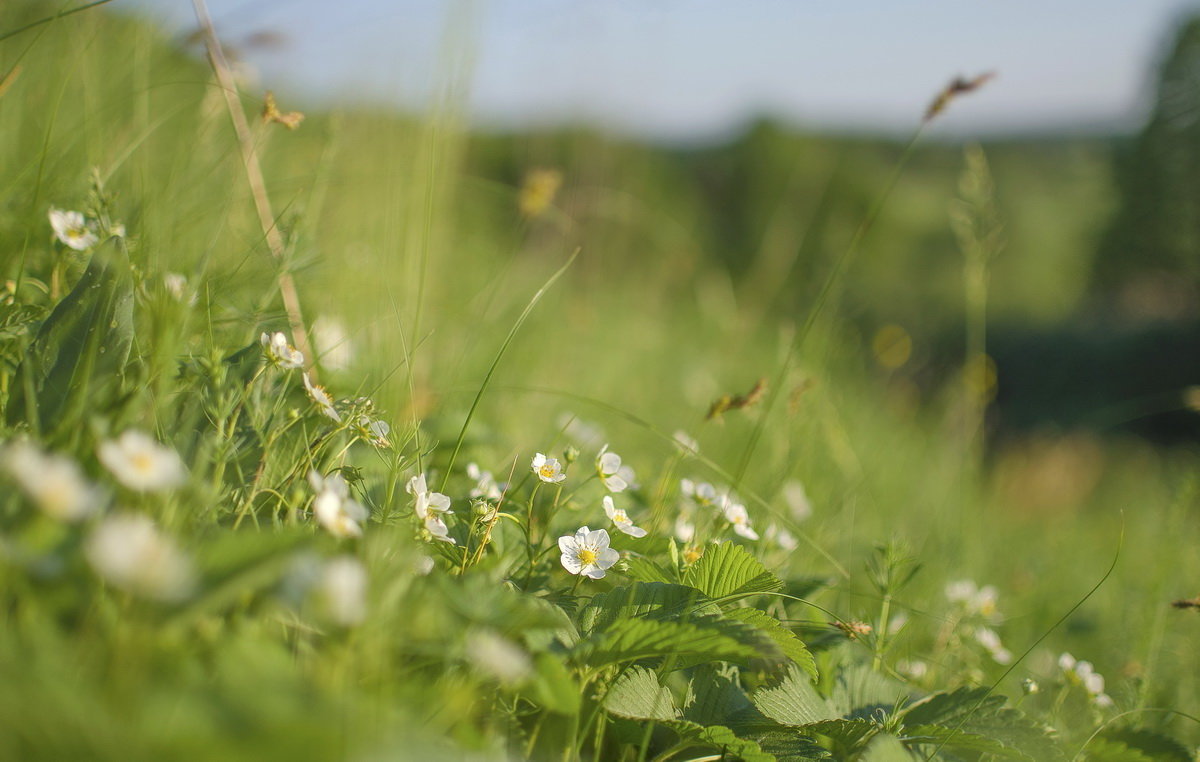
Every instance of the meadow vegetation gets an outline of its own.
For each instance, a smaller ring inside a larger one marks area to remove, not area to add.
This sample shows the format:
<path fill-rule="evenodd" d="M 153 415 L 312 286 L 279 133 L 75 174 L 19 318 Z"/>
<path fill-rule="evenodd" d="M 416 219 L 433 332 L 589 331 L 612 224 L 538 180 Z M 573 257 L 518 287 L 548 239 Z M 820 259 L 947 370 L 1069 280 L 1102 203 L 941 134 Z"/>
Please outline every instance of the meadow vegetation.
<path fill-rule="evenodd" d="M 959 145 L 797 134 L 765 122 L 724 146 L 647 146 L 581 129 L 510 135 L 471 133 L 452 89 L 420 117 L 367 109 L 294 116 L 286 93 L 264 120 L 264 88 L 235 70 L 252 141 L 240 141 L 202 43 L 167 39 L 154 26 L 99 7 L 37 25 L 54 7 L 10 0 L 0 15 L 0 403 L 0 758 L 821 760 L 1194 760 L 1200 737 L 1200 616 L 1170 603 L 1200 594 L 1195 445 L 1160 446 L 1111 428 L 994 430 L 989 407 L 1005 383 L 1005 363 L 988 360 L 989 322 L 1055 327 L 1101 309 L 1118 267 L 1095 279 L 1097 245 L 1121 200 L 1112 176 L 1113 141 L 1097 137 Z M 264 188 L 248 183 L 247 149 L 263 167 Z M 302 315 L 284 305 L 279 285 L 294 282 Z"/>

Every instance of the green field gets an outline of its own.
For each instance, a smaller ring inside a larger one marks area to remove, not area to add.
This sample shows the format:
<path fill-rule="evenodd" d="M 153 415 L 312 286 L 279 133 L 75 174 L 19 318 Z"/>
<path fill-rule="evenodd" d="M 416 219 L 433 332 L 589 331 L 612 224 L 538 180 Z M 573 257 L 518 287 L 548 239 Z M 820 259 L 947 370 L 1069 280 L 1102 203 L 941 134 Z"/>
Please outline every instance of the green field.
<path fill-rule="evenodd" d="M 1003 357 L 990 376 L 979 360 L 998 325 L 1018 337 L 1079 326 L 1112 303 L 1096 257 L 1121 201 L 1113 163 L 1129 136 L 1010 139 L 976 146 L 799 132 L 764 121 L 726 144 L 685 148 L 643 144 L 583 129 L 507 134 L 471 132 L 453 98 L 424 114 L 309 109 L 278 92 L 280 109 L 308 112 L 297 130 L 262 120 L 263 90 L 238 92 L 251 133 L 240 143 L 204 48 L 168 39 L 155 27 L 100 7 L 40 24 L 54 4 L 9 0 L 0 15 L 0 361 L 0 759 L 381 759 L 1194 760 L 1200 737 L 1200 615 L 1170 604 L 1200 594 L 1200 480 L 1195 443 L 1155 444 L 1120 427 L 1001 426 L 988 406 L 1007 381 Z M 622 557 L 600 580 L 572 574 L 555 541 L 604 526 Z M 324 407 L 306 393 L 301 370 L 259 340 L 281 331 L 335 401 Z M 93 239 L 74 249 L 51 229 L 51 209 L 82 211 Z M 637 486 L 620 491 L 596 463 L 605 443 L 635 470 Z M 279 289 L 293 281 L 314 348 L 297 335 Z M 648 536 L 624 534 L 601 507 L 608 494 Z M 543 480 L 530 466 L 537 453 L 564 461 L 566 481 Z M 716 484 L 718 496 L 689 499 L 680 480 Z M 1094 404 L 1120 418 L 1128 400 L 1115 390 Z M 467 474 L 468 463 L 495 474 L 496 492 Z M 248 182 L 247 150 L 262 167 L 265 188 Z M 453 513 L 439 518 L 433 493 L 449 495 Z M 429 492 L 412 495 L 410 479 L 423 472 Z M 119 436 L 143 431 L 166 450 Z M 677 445 L 677 431 L 696 439 L 698 454 Z M 761 538 L 747 538 L 738 505 Z M 708 415 L 724 394 L 733 408 Z"/>

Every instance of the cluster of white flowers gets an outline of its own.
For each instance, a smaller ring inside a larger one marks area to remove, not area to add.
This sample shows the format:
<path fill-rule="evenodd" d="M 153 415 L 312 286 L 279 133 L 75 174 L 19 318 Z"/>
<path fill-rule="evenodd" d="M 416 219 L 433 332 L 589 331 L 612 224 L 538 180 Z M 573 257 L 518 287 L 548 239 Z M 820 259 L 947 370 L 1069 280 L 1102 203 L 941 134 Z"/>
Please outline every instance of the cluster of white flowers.
<path fill-rule="evenodd" d="M 991 585 L 980 587 L 972 580 L 958 580 L 948 584 L 945 588 L 945 594 L 948 600 L 960 608 L 965 615 L 977 615 L 990 620 L 999 617 L 997 589 Z"/>
<path fill-rule="evenodd" d="M 683 430 L 677 430 L 673 435 L 673 440 L 684 455 L 689 455 L 694 456 L 699 454 L 699 443 L 692 437 Z"/>
<path fill-rule="evenodd" d="M 0 460 L 8 473 L 43 512 L 57 520 L 71 522 L 79 521 L 93 515 L 101 508 L 105 496 L 102 490 L 89 481 L 75 461 L 65 456 L 47 453 L 27 442 L 17 442 L 6 447 Z"/>
<path fill-rule="evenodd" d="M 759 540 L 760 536 L 753 528 L 747 509 L 732 492 L 726 489 L 718 489 L 711 484 L 703 482 L 697 483 L 689 479 L 681 479 L 681 491 L 689 505 L 714 508 L 739 536 L 751 540 Z M 677 537 L 681 529 L 686 530 L 682 533 L 694 536 L 694 528 L 689 521 L 682 527 L 677 524 Z"/>
<path fill-rule="evenodd" d="M 290 345 L 285 335 L 281 332 L 268 333 L 264 332 L 260 337 L 260 343 L 263 348 L 264 354 L 269 361 L 279 368 L 285 370 L 298 369 L 303 367 L 305 360 L 303 353 Z"/>
<path fill-rule="evenodd" d="M 334 472 L 325 477 L 315 470 L 308 473 L 308 481 L 316 494 L 313 500 L 313 515 L 317 522 L 332 535 L 341 538 L 363 536 L 362 524 L 369 516 L 367 509 L 351 497 L 348 485 L 340 473 Z"/>
<path fill-rule="evenodd" d="M 406 491 L 414 497 L 414 512 L 433 539 L 453 544 L 455 540 L 451 537 L 443 516 L 454 514 L 450 508 L 452 499 L 441 493 L 429 491 L 424 473 L 411 478 L 406 486 Z"/>
<path fill-rule="evenodd" d="M 1114 702 L 1105 692 L 1105 678 L 1095 671 L 1093 666 L 1089 661 L 1077 660 L 1069 653 L 1064 653 L 1058 658 L 1058 665 L 1069 683 L 1081 685 L 1088 694 L 1092 702 L 1098 707 L 1105 708 L 1113 706 Z"/>
<path fill-rule="evenodd" d="M 609 547 L 610 539 L 605 529 L 591 530 L 587 526 L 583 526 L 573 535 L 563 535 L 557 541 L 561 553 L 560 562 L 569 573 L 588 577 L 592 579 L 600 579 L 604 577 L 607 569 L 611 568 L 619 559 L 619 552 Z"/>
<path fill-rule="evenodd" d="M 999 635 L 995 630 L 983 626 L 975 628 L 974 633 L 975 640 L 984 648 L 995 662 L 1002 665 L 1011 664 L 1014 655 L 1003 645 Z"/>
<path fill-rule="evenodd" d="M 777 524 L 770 524 L 767 528 L 764 534 L 764 540 L 769 543 L 774 544 L 785 551 L 790 552 L 796 550 L 799 546 L 799 542 L 797 538 L 785 528 Z"/>

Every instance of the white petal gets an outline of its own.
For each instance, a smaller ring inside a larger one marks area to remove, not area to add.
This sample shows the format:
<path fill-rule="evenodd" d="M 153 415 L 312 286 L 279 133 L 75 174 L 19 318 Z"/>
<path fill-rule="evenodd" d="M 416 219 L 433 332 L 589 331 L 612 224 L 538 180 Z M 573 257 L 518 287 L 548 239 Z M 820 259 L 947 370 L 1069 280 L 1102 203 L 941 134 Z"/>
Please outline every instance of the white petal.
<path fill-rule="evenodd" d="M 612 452 L 605 452 L 600 456 L 598 460 L 600 471 L 605 474 L 616 474 L 621 466 L 621 460 L 620 456 Z"/>
<path fill-rule="evenodd" d="M 615 523 L 616 527 L 622 532 L 635 538 L 640 538 L 646 536 L 648 532 L 645 529 L 638 527 L 631 523 Z"/>
<path fill-rule="evenodd" d="M 571 574 L 580 574 L 583 567 L 579 560 L 573 551 L 568 553 L 564 551 L 561 556 L 560 561 L 564 568 Z"/>
<path fill-rule="evenodd" d="M 611 548 L 606 548 L 598 554 L 597 565 L 604 569 L 609 568 L 619 561 L 620 557 L 619 552 Z"/>
<path fill-rule="evenodd" d="M 599 530 L 590 531 L 586 533 L 584 544 L 588 547 L 601 551 L 609 546 L 610 542 L 610 537 L 605 529 L 597 529 Z"/>
<path fill-rule="evenodd" d="M 627 489 L 628 485 L 626 481 L 621 476 L 613 474 L 601 478 L 607 488 L 612 492 L 619 493 Z"/>
<path fill-rule="evenodd" d="M 566 535 L 558 537 L 558 546 L 562 554 L 567 555 L 575 552 L 578 548 L 576 536 L 572 535 Z"/>
<path fill-rule="evenodd" d="M 600 579 L 604 577 L 606 573 L 605 573 L 604 569 L 594 565 L 589 565 L 583 572 L 584 575 L 592 579 Z"/>
<path fill-rule="evenodd" d="M 603 507 L 606 514 L 609 519 L 612 520 L 616 509 L 615 508 L 614 503 L 611 497 L 606 495 L 602 500 Z"/>

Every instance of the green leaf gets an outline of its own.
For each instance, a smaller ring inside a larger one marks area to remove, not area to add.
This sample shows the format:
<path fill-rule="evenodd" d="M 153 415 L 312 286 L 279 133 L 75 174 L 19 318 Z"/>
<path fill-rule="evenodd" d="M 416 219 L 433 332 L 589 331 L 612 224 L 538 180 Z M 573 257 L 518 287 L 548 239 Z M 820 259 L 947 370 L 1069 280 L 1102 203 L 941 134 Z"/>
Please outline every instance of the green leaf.
<path fill-rule="evenodd" d="M 1113 728 L 1105 731 L 1087 745 L 1084 758 L 1090 762 L 1193 762 L 1194 758 L 1182 744 L 1170 737 L 1151 730 L 1130 728 Z"/>
<path fill-rule="evenodd" d="M 879 725 L 868 720 L 838 718 L 811 724 L 806 727 L 805 731 L 826 737 L 832 740 L 837 748 L 846 756 L 855 753 L 880 731 Z"/>
<path fill-rule="evenodd" d="M 876 735 L 867 747 L 861 758 L 861 762 L 912 762 L 915 758 L 896 737 L 882 733 Z"/>
<path fill-rule="evenodd" d="M 831 691 L 830 702 L 841 717 L 870 719 L 881 709 L 890 714 L 899 706 L 908 702 L 910 691 L 906 685 L 880 672 L 873 671 L 868 664 L 850 664 L 840 671 Z"/>
<path fill-rule="evenodd" d="M 627 574 L 630 578 L 642 582 L 676 583 L 678 580 L 658 563 L 646 557 L 631 555 L 627 560 L 628 570 Z"/>
<path fill-rule="evenodd" d="M 107 394 L 122 376 L 133 340 L 133 286 L 128 264 L 112 238 L 96 250 L 88 267 L 72 291 L 55 307 L 34 338 L 16 375 L 6 413 L 8 424 L 14 425 L 35 415 L 42 424 L 58 429 L 75 424 L 79 415 L 101 395 Z"/>
<path fill-rule="evenodd" d="M 682 660 L 743 662 L 760 656 L 759 650 L 753 642 L 743 642 L 730 627 L 724 626 L 735 623 L 706 620 L 683 622 L 644 619 L 625 619 L 616 622 L 605 631 L 594 634 L 580 642 L 574 650 L 576 657 L 593 667 L 614 664 L 646 658 L 672 656 Z"/>
<path fill-rule="evenodd" d="M 721 759 L 739 759 L 745 762 L 776 762 L 775 756 L 762 750 L 756 742 L 738 737 L 730 728 L 718 725 L 704 726 L 684 720 L 675 720 L 664 723 L 679 734 L 682 743 L 676 747 L 681 749 L 699 747 L 710 748 L 721 753 Z"/>
<path fill-rule="evenodd" d="M 908 736 L 934 738 L 933 745 L 976 751 L 986 751 L 992 754 L 1043 761 L 1060 759 L 1064 756 L 1052 730 L 1032 721 L 1016 710 L 1005 706 L 1006 700 L 1003 696 L 989 695 L 986 688 L 961 688 L 949 693 L 937 693 L 911 705 L 902 714 Z"/>
<path fill-rule="evenodd" d="M 693 669 L 684 702 L 683 718 L 701 725 L 729 724 L 731 716 L 753 708 L 749 698 L 739 685 L 737 668 L 731 665 L 703 665 Z"/>
<path fill-rule="evenodd" d="M 579 713 L 581 706 L 581 692 L 577 682 L 561 658 L 555 654 L 544 652 L 535 656 L 535 673 L 530 690 L 538 705 L 550 712 L 571 716 Z"/>
<path fill-rule="evenodd" d="M 803 727 L 825 720 L 834 719 L 836 716 L 825 699 L 820 696 L 808 675 L 798 667 L 792 667 L 776 685 L 759 689 L 751 698 L 754 704 L 763 715 L 781 724 L 796 727 Z"/>
<path fill-rule="evenodd" d="M 758 609 L 750 608 L 739 608 L 725 612 L 727 617 L 741 621 L 758 628 L 775 641 L 786 657 L 803 668 L 814 681 L 819 678 L 814 657 L 808 650 L 803 641 L 777 619 Z"/>
<path fill-rule="evenodd" d="M 633 719 L 652 720 L 672 720 L 680 717 L 680 712 L 668 688 L 660 684 L 656 673 L 643 667 L 633 666 L 624 671 L 616 680 L 605 695 L 603 702 L 604 708 L 610 713 Z"/>
<path fill-rule="evenodd" d="M 684 584 L 695 588 L 714 599 L 750 593 L 777 591 L 783 583 L 742 546 L 732 543 L 709 545 L 704 556 L 686 570 L 683 579 Z"/>
<path fill-rule="evenodd" d="M 603 629 L 618 620 L 637 618 L 669 618 L 700 609 L 716 612 L 717 608 L 711 604 L 707 597 L 694 588 L 659 582 L 636 582 L 630 585 L 615 588 L 607 592 L 595 595 L 580 614 L 581 630 L 588 633 Z"/>
<path fill-rule="evenodd" d="M 774 730 L 764 733 L 750 735 L 750 739 L 755 741 L 763 751 L 769 753 L 779 762 L 818 762 L 832 758 L 831 752 L 820 745 L 810 737 L 794 730 Z"/>

